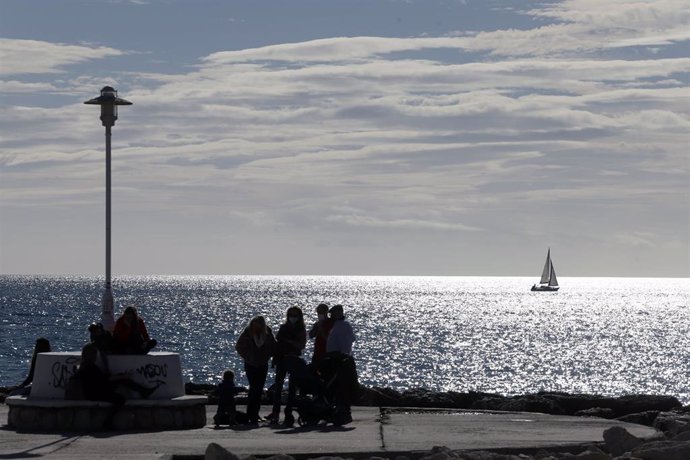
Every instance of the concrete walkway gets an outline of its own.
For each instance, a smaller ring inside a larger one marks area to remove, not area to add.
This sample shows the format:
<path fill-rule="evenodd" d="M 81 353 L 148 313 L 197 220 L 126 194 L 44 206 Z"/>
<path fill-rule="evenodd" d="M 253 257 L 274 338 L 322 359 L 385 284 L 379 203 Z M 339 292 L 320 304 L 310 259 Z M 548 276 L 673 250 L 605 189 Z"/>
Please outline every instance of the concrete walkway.
<path fill-rule="evenodd" d="M 635 436 L 649 438 L 657 435 L 656 431 L 648 427 L 594 418 L 555 416 L 531 413 L 500 413 L 447 410 L 399 409 L 382 410 L 374 407 L 353 407 L 354 422 L 344 427 L 323 426 L 308 428 L 297 427 L 290 429 L 265 425 L 255 428 L 215 429 L 213 425 L 191 430 L 147 432 L 99 432 L 86 434 L 64 433 L 55 434 L 39 433 L 17 433 L 6 426 L 8 407 L 0 404 L 0 459 L 21 458 L 72 459 L 110 458 L 121 459 L 157 459 L 175 456 L 196 456 L 202 458 L 208 443 L 215 442 L 241 456 L 252 454 L 265 455 L 278 453 L 323 455 L 328 454 L 358 456 L 365 453 L 383 455 L 397 452 L 428 450 L 435 446 L 446 446 L 452 449 L 495 449 L 548 447 L 603 442 L 602 434 L 605 429 L 615 425 L 623 426 Z M 212 420 L 216 407 L 207 406 L 208 421 Z"/>

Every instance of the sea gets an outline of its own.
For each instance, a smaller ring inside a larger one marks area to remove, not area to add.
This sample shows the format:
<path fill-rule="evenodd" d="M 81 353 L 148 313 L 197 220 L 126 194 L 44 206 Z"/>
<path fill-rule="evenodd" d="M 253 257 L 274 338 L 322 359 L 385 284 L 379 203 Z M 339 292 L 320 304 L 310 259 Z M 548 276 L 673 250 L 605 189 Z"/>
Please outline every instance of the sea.
<path fill-rule="evenodd" d="M 530 287 L 537 279 L 516 277 L 269 276 L 123 276 L 112 280 L 117 314 L 130 305 L 137 306 L 160 350 L 180 352 L 185 382 L 218 383 L 224 369 L 234 369 L 240 384 L 246 385 L 242 363 L 234 349 L 235 342 L 251 317 L 262 313 L 275 331 L 284 320 L 287 307 L 296 306 L 303 308 L 308 325 L 316 319 L 315 308 L 319 303 L 342 304 L 356 335 L 354 352 L 361 384 L 401 390 L 422 387 L 436 391 L 480 391 L 509 395 L 548 391 L 607 395 L 658 394 L 675 396 L 685 404 L 690 404 L 690 279 L 620 278 L 560 278 L 559 292 L 530 292 Z M 47 337 L 54 351 L 79 350 L 88 339 L 87 325 L 99 321 L 103 277 L 1 275 L 0 280 L 0 386 L 17 385 L 27 375 L 35 338 Z M 309 360 L 314 343 L 308 343 L 305 355 Z"/>

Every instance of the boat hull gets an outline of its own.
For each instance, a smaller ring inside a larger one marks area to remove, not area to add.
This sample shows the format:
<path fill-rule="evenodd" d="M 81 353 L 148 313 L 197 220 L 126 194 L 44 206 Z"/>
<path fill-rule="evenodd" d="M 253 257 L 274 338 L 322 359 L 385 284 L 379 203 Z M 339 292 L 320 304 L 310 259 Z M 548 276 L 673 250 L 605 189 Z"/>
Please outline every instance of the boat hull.
<path fill-rule="evenodd" d="M 531 289 L 531 291 L 538 292 L 553 292 L 558 291 L 559 287 L 559 286 L 538 285 L 533 285 Z"/>

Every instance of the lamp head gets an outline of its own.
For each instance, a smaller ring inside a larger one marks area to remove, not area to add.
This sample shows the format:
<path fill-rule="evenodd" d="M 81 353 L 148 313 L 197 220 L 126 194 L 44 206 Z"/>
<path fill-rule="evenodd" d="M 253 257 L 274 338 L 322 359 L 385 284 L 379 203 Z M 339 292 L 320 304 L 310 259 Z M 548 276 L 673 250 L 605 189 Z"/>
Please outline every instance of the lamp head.
<path fill-rule="evenodd" d="M 97 97 L 84 102 L 85 104 L 94 105 L 101 105 L 101 120 L 104 127 L 113 126 L 118 117 L 117 112 L 117 105 L 132 105 L 132 102 L 126 100 L 118 97 L 117 92 L 112 86 L 106 86 L 101 89 L 101 95 Z"/>

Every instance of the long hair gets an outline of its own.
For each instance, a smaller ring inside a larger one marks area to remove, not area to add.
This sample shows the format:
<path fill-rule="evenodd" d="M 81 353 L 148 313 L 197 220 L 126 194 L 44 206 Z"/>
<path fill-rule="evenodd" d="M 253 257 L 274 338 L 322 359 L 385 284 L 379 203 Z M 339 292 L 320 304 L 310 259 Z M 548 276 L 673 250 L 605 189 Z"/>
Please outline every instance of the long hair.
<path fill-rule="evenodd" d="M 286 314 L 286 324 L 289 324 L 300 329 L 306 329 L 306 325 L 305 327 L 303 312 L 301 308 L 294 306 L 287 309 Z M 298 316 L 298 321 L 294 324 L 290 323 L 288 318 L 292 315 Z"/>
<path fill-rule="evenodd" d="M 268 327 L 264 316 L 262 315 L 258 315 L 251 318 L 247 326 L 247 328 L 251 334 L 252 325 L 257 324 L 258 324 L 262 326 L 264 334 L 268 332 Z"/>

